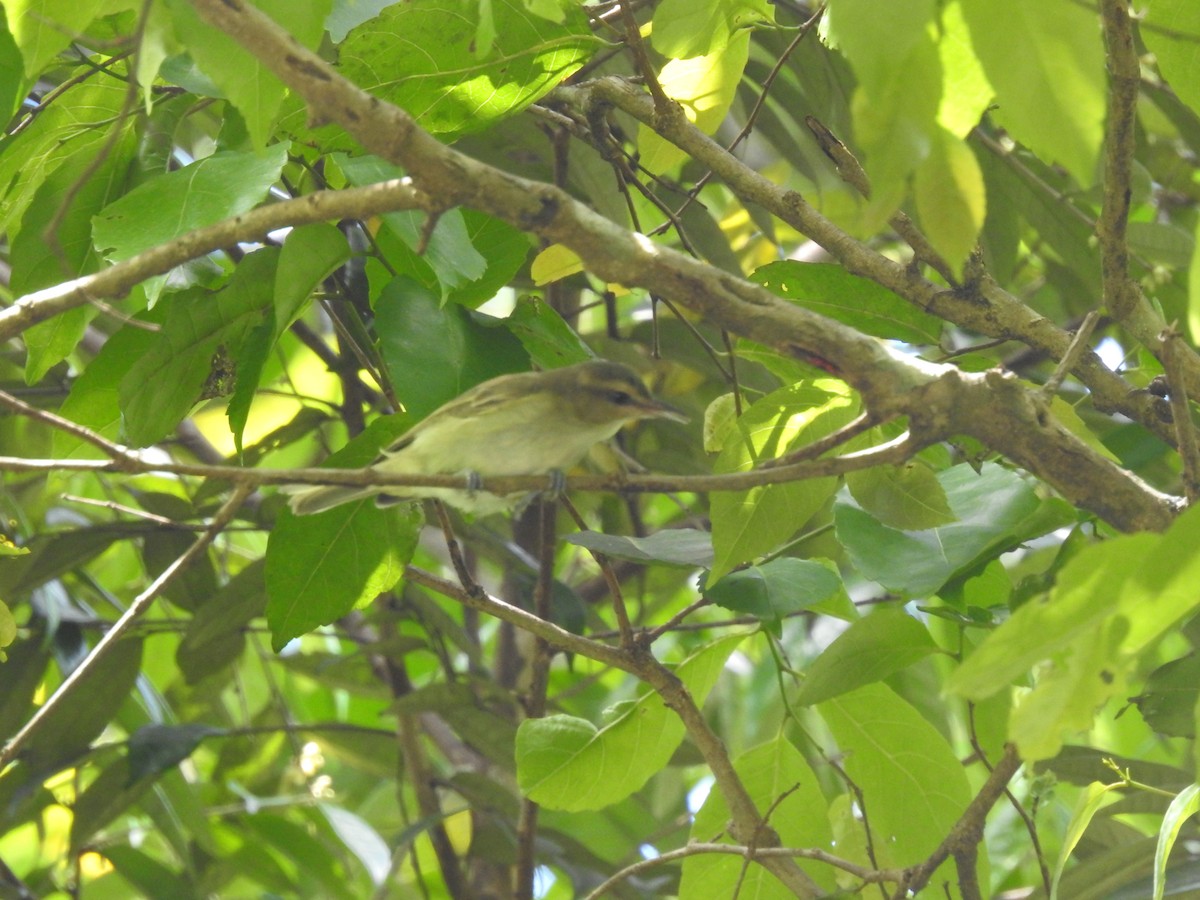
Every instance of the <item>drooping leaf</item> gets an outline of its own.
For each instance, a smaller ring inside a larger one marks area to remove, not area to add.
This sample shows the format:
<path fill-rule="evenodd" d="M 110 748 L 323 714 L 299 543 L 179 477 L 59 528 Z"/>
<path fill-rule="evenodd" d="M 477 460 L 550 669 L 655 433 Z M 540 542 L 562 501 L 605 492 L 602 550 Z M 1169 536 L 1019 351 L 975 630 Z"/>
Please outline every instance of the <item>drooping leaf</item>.
<path fill-rule="evenodd" d="M 685 566 L 704 567 L 711 565 L 713 554 L 711 536 L 708 532 L 696 529 L 664 529 L 642 538 L 588 531 L 567 535 L 565 541 L 614 558 L 631 560 L 637 562 L 651 562 Z"/>
<path fill-rule="evenodd" d="M 404 503 L 381 509 L 370 499 L 340 505 L 317 515 L 297 516 L 284 508 L 268 540 L 265 559 L 265 580 L 268 598 L 265 612 L 276 651 L 290 640 L 333 621 L 396 585 L 414 551 L 422 519 L 420 510 Z M 405 429 L 408 423 L 398 417 L 377 419 L 360 435 L 326 461 L 329 467 L 359 467 L 369 464 L 381 449 Z"/>
<path fill-rule="evenodd" d="M 781 457 L 788 449 L 819 439 L 849 422 L 856 413 L 856 402 L 842 383 L 823 380 L 791 386 L 771 393 L 747 409 L 728 438 L 714 467 L 716 473 L 746 471 L 759 461 Z M 823 506 L 837 487 L 836 478 L 820 478 L 797 482 L 767 485 L 744 491 L 726 491 L 713 494 L 711 505 L 715 557 L 710 578 L 718 579 L 737 565 L 775 548 L 792 535 Z"/>
<path fill-rule="evenodd" d="M 962 13 L 970 32 L 972 45 L 996 93 L 996 118 L 1018 140 L 1035 151 L 1045 163 L 1057 163 L 1065 167 L 1080 185 L 1089 186 L 1094 182 L 1096 160 L 1102 141 L 1105 106 L 1105 70 L 1102 37 L 1091 11 L 1069 4 L 1048 6 L 1035 0 L 1017 0 L 999 7 L 988 0 L 961 0 Z M 1021 65 L 1012 65 L 1011 48 L 1019 44 L 1023 49 Z"/>
<path fill-rule="evenodd" d="M 141 670 L 143 644 L 141 640 L 125 639 L 94 666 L 88 679 L 82 681 L 51 710 L 24 746 L 20 756 L 39 771 L 52 772 L 86 748 L 104 729 L 125 701 Z"/>
<path fill-rule="evenodd" d="M 864 797 L 873 798 L 867 819 L 880 865 L 912 865 L 928 857 L 965 810 L 972 796 L 963 767 L 946 739 L 902 698 L 883 685 L 876 683 L 821 703 L 817 708 L 835 737 L 848 774 Z"/>
<path fill-rule="evenodd" d="M 190 55 L 236 108 L 245 122 L 253 146 L 258 149 L 266 145 L 285 94 L 284 86 L 266 65 L 245 49 L 231 36 L 205 22 L 190 4 L 181 0 L 168 0 L 177 38 L 185 45 Z M 331 0 L 295 4 L 289 0 L 256 0 L 255 6 L 284 26 L 293 38 L 306 47 L 316 48 L 324 31 L 324 21 L 332 5 Z"/>
<path fill-rule="evenodd" d="M 516 753 L 518 781 L 525 795 L 551 809 L 573 811 L 598 809 L 614 804 L 640 788 L 668 762 L 684 736 L 683 722 L 652 692 L 609 709 L 605 724 L 599 728 L 587 720 L 567 715 L 555 715 L 523 721 L 518 729 Z M 675 672 L 698 705 L 703 703 L 728 657 L 745 636 L 737 634 L 718 639 L 684 661 Z"/>
<path fill-rule="evenodd" d="M 743 32 L 732 34 L 725 47 L 704 55 L 685 59 L 673 58 L 659 72 L 659 82 L 667 96 L 681 104 L 690 122 L 707 134 L 714 133 L 724 119 L 733 101 L 749 52 L 749 33 Z M 639 125 L 638 144 L 641 165 L 650 173 L 663 173 L 684 160 L 687 155 L 648 126 Z"/>
<path fill-rule="evenodd" d="M 942 128 L 933 133 L 929 155 L 916 170 L 913 187 L 918 215 L 923 230 L 933 246 L 956 273 L 960 273 L 965 262 L 975 247 L 985 221 L 987 201 L 983 176 L 976 158 L 963 140 Z"/>

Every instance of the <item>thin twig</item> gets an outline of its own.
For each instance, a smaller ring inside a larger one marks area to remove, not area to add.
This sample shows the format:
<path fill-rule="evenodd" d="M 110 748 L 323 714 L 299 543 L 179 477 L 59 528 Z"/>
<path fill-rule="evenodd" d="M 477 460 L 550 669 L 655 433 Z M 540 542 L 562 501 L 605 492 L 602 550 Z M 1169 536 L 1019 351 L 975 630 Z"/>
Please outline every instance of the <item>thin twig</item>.
<path fill-rule="evenodd" d="M 1099 311 L 1091 310 L 1087 314 L 1077 330 L 1067 351 L 1063 356 L 1055 370 L 1040 391 L 1045 402 L 1049 402 L 1058 391 L 1067 375 L 1074 369 L 1087 345 L 1093 331 L 1100 318 Z"/>
<path fill-rule="evenodd" d="M 595 551 L 589 551 L 601 570 L 610 594 L 620 637 L 621 646 L 627 649 L 633 646 L 635 638 L 625 604 L 620 582 L 607 558 L 602 554 Z M 576 508 L 565 495 L 558 499 L 571 516 L 577 527 L 584 531 L 589 528 Z"/>
<path fill-rule="evenodd" d="M 757 848 L 735 844 L 690 841 L 687 845 L 632 864 L 614 874 L 586 895 L 583 900 L 597 900 L 621 882 L 649 870 L 693 856 L 707 854 L 735 855 L 752 859 L 770 857 L 787 857 L 821 862 L 842 870 L 868 883 L 898 882 L 904 875 L 900 870 L 865 867 L 815 848 L 791 848 L 785 847 Z"/>

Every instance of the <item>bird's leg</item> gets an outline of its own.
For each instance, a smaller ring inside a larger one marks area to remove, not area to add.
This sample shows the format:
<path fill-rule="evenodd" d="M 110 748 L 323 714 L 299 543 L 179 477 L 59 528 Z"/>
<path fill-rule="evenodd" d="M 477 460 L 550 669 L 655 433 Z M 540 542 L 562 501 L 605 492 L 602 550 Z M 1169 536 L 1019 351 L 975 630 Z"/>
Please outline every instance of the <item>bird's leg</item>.
<path fill-rule="evenodd" d="M 548 486 L 545 490 L 529 492 L 521 497 L 514 508 L 514 515 L 520 515 L 534 502 L 540 500 L 555 502 L 564 496 L 566 487 L 566 477 L 561 469 L 552 469 L 548 474 Z"/>

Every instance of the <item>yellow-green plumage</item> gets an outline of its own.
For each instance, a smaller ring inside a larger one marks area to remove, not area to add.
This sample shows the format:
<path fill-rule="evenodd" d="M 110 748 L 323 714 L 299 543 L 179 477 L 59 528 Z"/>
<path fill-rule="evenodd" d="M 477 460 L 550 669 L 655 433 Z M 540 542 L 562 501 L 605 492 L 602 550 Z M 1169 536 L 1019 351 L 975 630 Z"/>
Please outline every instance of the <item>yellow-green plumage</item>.
<path fill-rule="evenodd" d="M 401 474 L 463 474 L 473 472 L 482 477 L 527 474 L 544 474 L 573 467 L 599 442 L 610 439 L 626 422 L 646 418 L 686 419 L 680 412 L 652 397 L 637 374 L 623 364 L 594 360 L 554 370 L 501 376 L 480 384 L 439 408 L 382 451 L 372 466 L 380 471 Z M 386 487 L 325 486 L 298 490 L 290 499 L 291 509 L 301 516 L 365 497 L 395 493 Z M 434 497 L 481 515 L 510 509 L 520 499 L 451 489 L 405 489 L 405 499 Z M 389 495 L 383 502 L 396 502 Z"/>

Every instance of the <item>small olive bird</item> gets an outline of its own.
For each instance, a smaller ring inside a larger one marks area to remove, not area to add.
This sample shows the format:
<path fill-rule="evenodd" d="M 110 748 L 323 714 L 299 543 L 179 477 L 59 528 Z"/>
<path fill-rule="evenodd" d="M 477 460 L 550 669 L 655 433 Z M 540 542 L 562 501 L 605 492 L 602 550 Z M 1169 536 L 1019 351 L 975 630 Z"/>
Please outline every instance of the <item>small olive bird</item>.
<path fill-rule="evenodd" d="M 481 383 L 440 407 L 382 451 L 371 467 L 381 472 L 400 474 L 464 474 L 476 477 L 560 473 L 580 462 L 594 445 L 612 437 L 629 421 L 652 418 L 686 421 L 684 414 L 653 397 L 637 374 L 625 365 L 603 360 L 591 360 L 558 369 L 500 376 Z M 291 490 L 290 508 L 298 515 L 314 514 L 341 504 L 375 495 L 380 506 L 420 498 L 437 498 L 467 512 L 483 515 L 514 509 L 525 495 L 498 496 L 482 492 L 443 488 L 402 488 L 406 496 L 394 496 L 395 487 L 377 486 L 319 486 Z"/>

